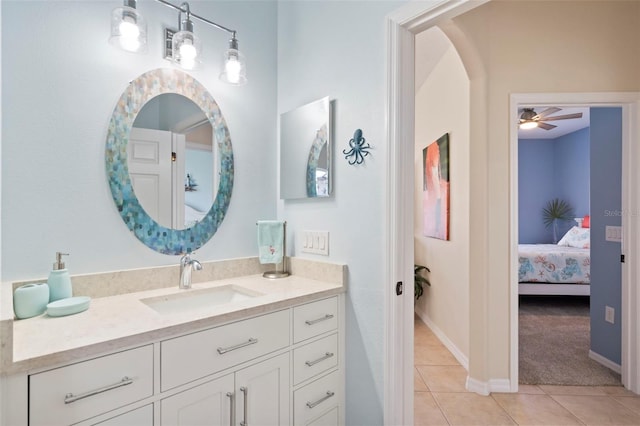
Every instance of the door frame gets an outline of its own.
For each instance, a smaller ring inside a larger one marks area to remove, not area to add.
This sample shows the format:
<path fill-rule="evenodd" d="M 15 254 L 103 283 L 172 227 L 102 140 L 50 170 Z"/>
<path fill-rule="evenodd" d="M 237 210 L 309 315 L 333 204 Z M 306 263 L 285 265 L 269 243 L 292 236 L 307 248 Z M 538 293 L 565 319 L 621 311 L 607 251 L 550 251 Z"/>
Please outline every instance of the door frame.
<path fill-rule="evenodd" d="M 386 17 L 386 77 L 387 83 L 386 104 L 387 118 L 386 127 L 388 144 L 386 150 L 388 160 L 385 190 L 386 208 L 385 239 L 384 243 L 388 256 L 385 260 L 384 271 L 385 288 L 384 355 L 384 424 L 413 424 L 413 288 L 410 284 L 413 280 L 413 192 L 405 189 L 413 187 L 414 103 L 414 38 L 416 34 L 482 5 L 491 0 L 432 0 L 420 2 L 409 2 Z M 397 283 L 405 283 L 404 297 L 397 297 L 396 292 Z"/>
<path fill-rule="evenodd" d="M 638 238 L 640 227 L 638 223 L 640 195 L 640 188 L 633 182 L 640 182 L 640 176 L 634 164 L 640 164 L 640 150 L 638 143 L 640 116 L 640 92 L 603 92 L 601 93 L 538 93 L 514 94 L 510 95 L 509 117 L 518 117 L 518 105 L 537 106 L 550 105 L 604 107 L 622 107 L 622 211 L 631 213 L 622 215 L 623 241 L 621 250 L 627 260 L 622 266 L 621 337 L 622 342 L 621 363 L 621 377 L 623 385 L 635 393 L 640 393 L 640 375 L 638 358 L 640 353 L 639 323 L 640 292 L 636 283 L 640 275 L 640 263 L 638 259 L 640 247 Z M 516 393 L 518 384 L 518 247 L 518 124 L 516 119 L 510 121 L 509 135 L 510 139 L 510 281 L 510 377 L 512 391 Z"/>
<path fill-rule="evenodd" d="M 384 266 L 384 310 L 384 424 L 413 424 L 413 287 L 407 285 L 413 281 L 413 192 L 404 190 L 413 186 L 414 96 L 414 35 L 438 24 L 482 5 L 491 0 L 434 0 L 427 2 L 410 2 L 390 14 L 386 21 L 386 74 L 387 86 L 386 101 L 387 123 L 387 176 L 385 187 L 385 247 L 388 254 Z M 635 261 L 640 254 L 640 226 L 637 221 L 640 216 L 640 186 L 634 188 L 630 182 L 640 182 L 640 170 L 634 170 L 630 164 L 640 164 L 640 149 L 637 145 L 640 137 L 640 95 L 636 93 L 618 93 L 609 95 L 623 97 L 623 120 L 627 124 L 623 130 L 623 139 L 629 141 L 623 148 L 626 177 L 623 181 L 623 198 L 630 200 L 627 207 L 633 214 L 623 218 L 624 240 L 629 242 L 623 247 L 629 258 L 634 258 L 623 273 L 623 311 L 625 315 L 622 332 L 623 348 L 623 377 L 629 388 L 636 393 L 640 393 L 640 370 L 638 358 L 640 354 L 640 312 L 640 291 L 635 284 L 640 276 L 640 262 Z M 517 317 L 514 324 L 514 297 L 512 289 L 510 297 L 511 318 L 510 391 L 517 392 L 517 347 Z M 396 297 L 396 286 L 398 282 L 406 283 L 404 297 Z M 510 276 L 515 276 L 512 253 Z M 510 216 L 512 230 L 514 210 L 512 205 Z M 511 192 L 515 188 L 511 174 Z"/>

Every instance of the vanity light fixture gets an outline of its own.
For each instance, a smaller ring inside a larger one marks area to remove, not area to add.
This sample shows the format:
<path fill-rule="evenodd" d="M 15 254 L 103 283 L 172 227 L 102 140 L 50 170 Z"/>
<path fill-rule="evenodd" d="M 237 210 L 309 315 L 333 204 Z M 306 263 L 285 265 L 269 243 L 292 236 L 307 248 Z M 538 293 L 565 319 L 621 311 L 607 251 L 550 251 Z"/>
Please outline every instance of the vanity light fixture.
<path fill-rule="evenodd" d="M 128 52 L 142 52 L 146 49 L 147 37 L 146 39 L 147 28 L 145 19 L 136 9 L 136 0 L 124 0 L 123 6 L 113 10 L 111 17 L 111 35 L 109 41 L 113 44 Z"/>
<path fill-rule="evenodd" d="M 191 12 L 189 4 L 184 1 L 179 7 L 166 0 L 154 0 L 179 12 L 178 19 L 179 31 L 174 33 L 172 30 L 166 29 L 166 37 L 170 37 L 170 43 L 165 52 L 165 57 L 170 59 L 177 65 L 184 69 L 189 70 L 196 69 L 201 61 L 202 43 L 199 37 L 194 34 L 193 18 L 230 34 L 229 48 L 224 54 L 223 69 L 219 76 L 220 80 L 229 84 L 238 86 L 246 84 L 246 64 L 244 56 L 238 49 L 238 41 L 236 37 L 236 31 L 218 24 Z M 124 6 L 116 9 L 112 12 L 111 35 L 110 41 L 118 47 L 131 52 L 142 52 L 146 47 L 146 23 L 140 13 L 136 9 L 136 0 L 124 0 Z"/>

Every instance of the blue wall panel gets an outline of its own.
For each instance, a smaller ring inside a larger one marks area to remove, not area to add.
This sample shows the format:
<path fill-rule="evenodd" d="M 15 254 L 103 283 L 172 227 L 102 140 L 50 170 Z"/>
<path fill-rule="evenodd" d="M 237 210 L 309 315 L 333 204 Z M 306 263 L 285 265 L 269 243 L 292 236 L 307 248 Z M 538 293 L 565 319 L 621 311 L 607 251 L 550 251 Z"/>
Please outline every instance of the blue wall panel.
<path fill-rule="evenodd" d="M 605 226 L 621 226 L 622 202 L 621 188 L 622 180 L 621 172 L 622 164 L 622 108 L 591 108 L 590 148 L 591 152 L 591 176 L 590 180 L 591 190 L 591 350 L 617 364 L 621 364 L 621 266 L 620 261 L 621 243 L 605 241 Z M 606 305 L 615 308 L 615 324 L 604 322 Z"/>

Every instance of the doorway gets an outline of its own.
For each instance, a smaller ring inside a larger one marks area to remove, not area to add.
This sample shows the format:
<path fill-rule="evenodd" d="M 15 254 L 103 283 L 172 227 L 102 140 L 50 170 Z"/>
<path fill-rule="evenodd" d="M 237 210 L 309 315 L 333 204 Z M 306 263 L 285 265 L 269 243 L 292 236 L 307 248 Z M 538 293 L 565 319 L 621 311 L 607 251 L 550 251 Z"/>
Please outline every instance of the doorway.
<path fill-rule="evenodd" d="M 413 60 L 414 34 L 436 25 L 444 19 L 460 15 L 484 3 L 452 0 L 437 3 L 406 5 L 389 17 L 387 24 L 388 127 L 389 153 L 387 195 L 388 214 L 386 238 L 389 256 L 386 272 L 387 282 L 394 284 L 399 281 L 409 282 L 413 259 L 411 206 L 413 202 L 411 195 L 402 192 L 411 179 L 409 173 L 413 159 L 409 147 L 413 142 Z M 487 394 L 493 391 L 517 391 L 517 386 L 517 339 L 517 318 L 513 318 L 517 311 L 517 290 L 511 285 L 507 302 L 510 321 L 495 329 L 490 319 L 490 302 L 494 296 L 503 294 L 500 289 L 489 286 L 488 253 L 484 246 L 489 236 L 486 224 L 489 201 L 486 196 L 486 182 L 476 182 L 479 192 L 472 189 L 470 197 L 478 213 L 470 219 L 474 229 L 472 243 L 477 250 L 477 256 L 470 261 L 470 267 L 476 271 L 474 303 L 470 308 L 471 326 L 480 333 L 470 333 L 470 376 L 467 380 L 467 388 L 478 393 Z M 394 290 L 386 291 L 385 318 L 385 424 L 407 424 L 412 417 L 412 391 L 413 303 L 412 297 L 396 297 Z M 626 265 L 622 291 L 628 293 L 622 310 L 628 318 L 623 318 L 623 359 L 634 361 L 622 375 L 629 378 L 629 387 L 638 392 L 640 385 L 640 372 L 637 365 L 640 348 L 638 342 L 638 325 L 628 319 L 636 317 L 636 308 L 640 303 L 640 295 L 636 287 L 626 286 L 624 282 L 635 282 L 639 275 L 638 264 Z M 485 159 L 488 135 L 488 89 L 482 75 L 482 70 L 476 69 L 471 105 L 476 157 Z M 600 103 L 613 102 L 623 105 L 624 137 L 634 141 L 638 136 L 637 124 L 640 119 L 640 93 L 605 94 L 580 101 L 580 103 Z M 628 174 L 623 182 L 623 192 L 629 195 L 630 211 L 638 211 L 639 188 L 630 186 L 630 182 L 640 181 L 640 173 L 627 165 Z M 638 253 L 638 242 L 630 238 L 638 233 L 638 224 L 623 217 L 626 240 L 625 251 L 632 258 Z M 509 275 L 503 281 L 514 282 L 517 258 L 510 248 L 518 244 L 507 231 L 509 243 L 504 245 L 505 256 L 509 258 Z M 508 378 L 494 377 L 492 363 L 506 358 L 509 371 Z M 624 157 L 626 162 L 637 164 L 640 153 L 637 147 L 630 145 Z M 472 48 L 463 52 L 468 66 L 474 67 L 474 53 Z M 505 223 L 514 224 L 515 210 L 505 212 Z M 510 196 L 516 182 L 512 174 L 507 185 Z M 487 163 L 482 159 L 477 165 L 486 176 Z M 510 103 L 508 114 L 516 115 L 516 103 Z M 497 335 L 500 340 L 498 353 L 493 341 Z M 513 140 L 515 122 L 510 129 L 508 138 Z M 489 353 L 499 356 L 490 360 Z"/>

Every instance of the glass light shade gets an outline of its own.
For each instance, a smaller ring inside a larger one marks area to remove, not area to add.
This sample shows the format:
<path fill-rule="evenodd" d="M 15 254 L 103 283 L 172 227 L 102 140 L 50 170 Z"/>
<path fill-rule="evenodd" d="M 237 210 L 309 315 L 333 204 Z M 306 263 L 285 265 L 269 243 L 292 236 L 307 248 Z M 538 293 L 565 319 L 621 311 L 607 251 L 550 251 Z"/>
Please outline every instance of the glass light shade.
<path fill-rule="evenodd" d="M 123 6 L 113 10 L 111 17 L 111 30 L 110 43 L 128 52 L 142 52 L 146 51 L 147 41 L 147 25 L 143 16 L 134 8 Z"/>
<path fill-rule="evenodd" d="M 527 121 L 520 123 L 520 129 L 526 130 L 531 129 L 538 127 L 538 123 L 534 121 Z"/>
<path fill-rule="evenodd" d="M 220 80 L 231 85 L 235 85 L 238 86 L 246 84 L 247 80 L 246 75 L 246 65 L 244 55 L 236 49 L 229 48 L 224 54 L 223 61 L 223 70 L 219 76 Z"/>
<path fill-rule="evenodd" d="M 172 39 L 172 61 L 184 69 L 191 70 L 197 68 L 201 60 L 202 45 L 200 39 L 193 33 L 189 31 L 180 31 L 175 33 Z"/>

